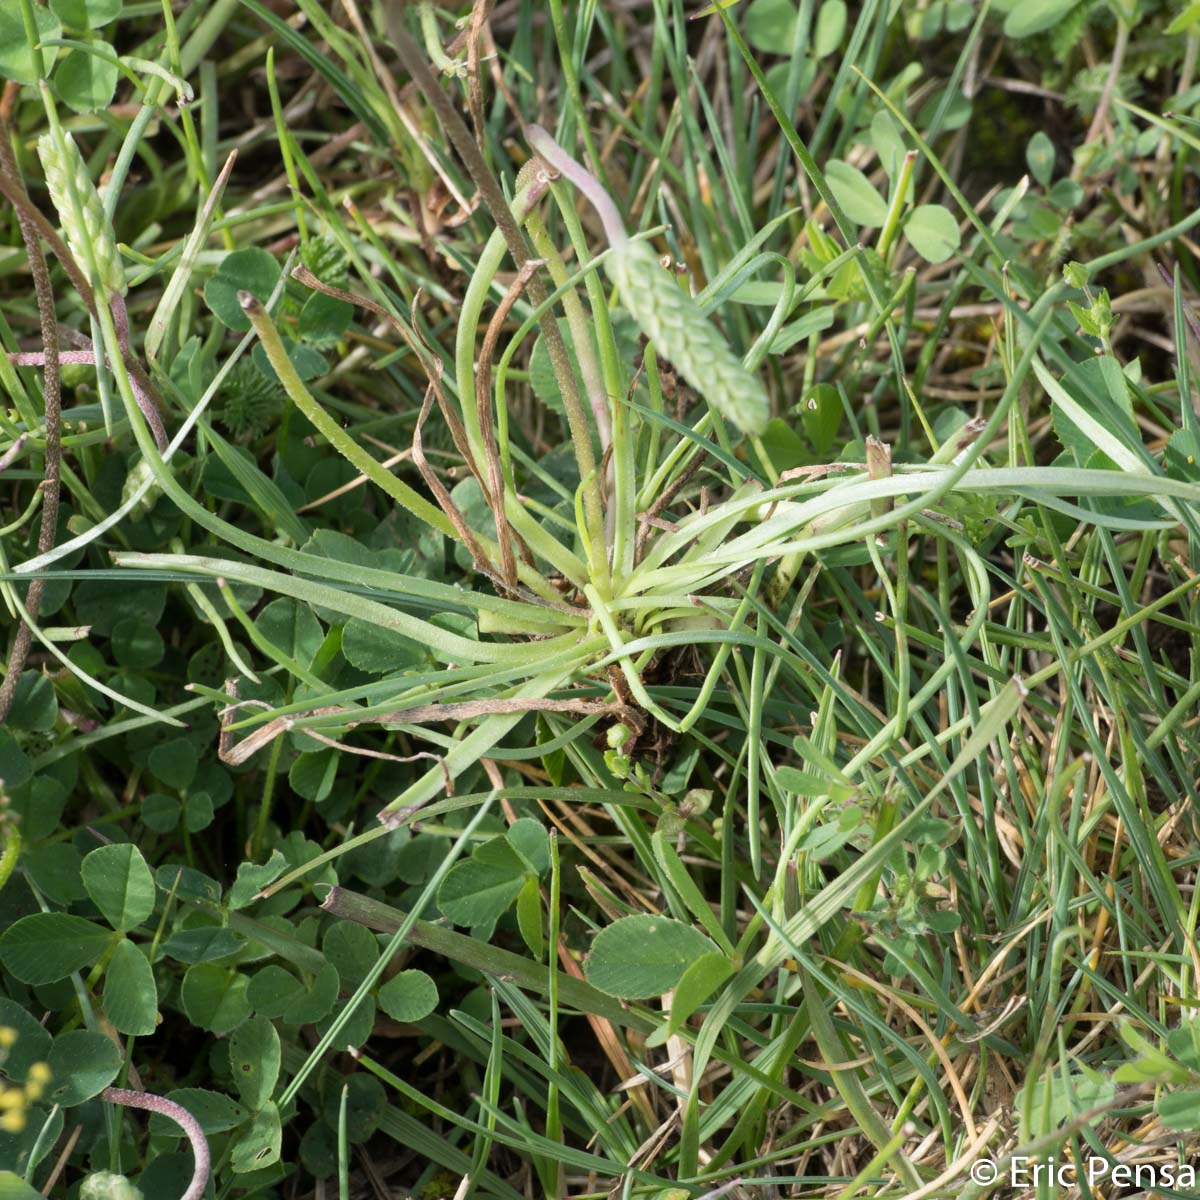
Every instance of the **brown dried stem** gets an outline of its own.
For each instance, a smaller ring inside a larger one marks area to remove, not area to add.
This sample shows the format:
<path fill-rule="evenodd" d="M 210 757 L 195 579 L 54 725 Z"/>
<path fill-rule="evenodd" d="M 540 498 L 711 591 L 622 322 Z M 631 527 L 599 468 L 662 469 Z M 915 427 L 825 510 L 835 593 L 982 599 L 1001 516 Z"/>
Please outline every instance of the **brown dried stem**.
<path fill-rule="evenodd" d="M 479 44 L 484 27 L 493 9 L 495 0 L 475 0 L 467 30 L 467 65 L 468 101 L 477 145 L 483 146 L 483 94 L 480 72 Z"/>
<path fill-rule="evenodd" d="M 8 155 L 0 176 L 0 193 L 15 207 L 23 232 L 26 221 L 46 243 L 67 274 L 90 315 L 95 319 L 97 311 L 93 290 L 67 247 L 48 220 L 33 203 L 19 179 L 6 132 L 3 136 Z M 122 359 L 128 372 L 135 399 L 150 427 L 160 451 L 167 449 L 168 440 L 160 413 L 160 403 L 156 391 L 147 374 L 131 350 L 128 332 L 128 320 L 123 299 L 115 294 L 112 299 L 113 318 Z M 46 366 L 46 360 L 40 355 L 19 356 L 13 360 L 19 365 Z M 84 361 L 94 364 L 98 361 L 94 350 L 88 342 L 84 348 L 92 356 Z M 56 337 L 52 342 L 57 349 Z"/>
<path fill-rule="evenodd" d="M 39 555 L 52 550 L 56 538 L 61 492 L 61 382 L 56 315 L 48 268 L 39 237 L 39 229 L 25 211 L 33 206 L 30 201 L 26 206 L 17 205 L 18 222 L 28 259 L 38 306 L 44 350 L 44 381 L 43 385 L 45 440 L 42 514 L 37 546 Z M 22 621 L 17 629 L 3 682 L 0 686 L 0 724 L 7 718 L 32 639 L 31 625 Z M 0 113 L 0 180 L 28 201 L 12 150 L 9 126 L 4 115 Z M 37 620 L 46 580 L 36 578 L 30 583 L 25 605 L 29 623 Z"/>
<path fill-rule="evenodd" d="M 444 721 L 460 722 L 498 714 L 537 712 L 569 713 L 586 716 L 612 716 L 640 730 L 642 723 L 640 712 L 623 704 L 601 702 L 583 699 L 537 699 L 499 698 L 486 700 L 438 703 L 412 707 L 338 723 L 343 729 L 352 729 L 362 725 L 376 725 L 388 728 Z M 218 755 L 224 763 L 238 765 L 286 731 L 296 727 L 301 719 L 324 716 L 354 718 L 357 709 L 335 706 L 316 707 L 305 713 L 277 717 L 257 728 L 240 742 L 234 744 L 224 719 L 241 705 L 235 703 L 221 712 L 223 734 Z"/>
<path fill-rule="evenodd" d="M 495 520 L 501 559 L 501 574 L 510 590 L 516 587 L 516 566 L 505 512 L 503 475 L 495 431 L 494 413 L 490 395 L 492 363 L 501 331 L 515 302 L 535 271 L 542 265 L 544 260 L 532 259 L 524 264 L 498 306 L 487 328 L 477 365 L 475 383 L 478 420 L 487 460 L 488 484 L 486 490 Z"/>
<path fill-rule="evenodd" d="M 424 96 L 477 187 L 518 268 L 534 257 L 499 185 L 463 119 L 443 91 L 426 62 L 423 53 L 408 32 L 401 14 L 402 6 L 394 2 L 385 6 L 389 34 L 403 65 Z M 538 323 L 561 391 L 584 492 L 584 503 L 592 566 L 607 590 L 607 557 L 604 541 L 600 480 L 591 441 L 590 424 L 576 386 L 570 359 L 553 313 L 547 309 Z M 535 274 L 528 282 L 529 296 L 536 307 L 544 303 L 548 295 L 542 282 Z"/>
<path fill-rule="evenodd" d="M 496 576 L 484 551 L 448 492 L 428 463 L 423 450 L 422 432 L 437 392 L 432 380 L 427 388 L 423 404 L 414 427 L 412 446 L 412 459 L 426 484 L 453 525 L 457 534 L 470 553 L 476 569 L 503 586 L 503 581 Z"/>

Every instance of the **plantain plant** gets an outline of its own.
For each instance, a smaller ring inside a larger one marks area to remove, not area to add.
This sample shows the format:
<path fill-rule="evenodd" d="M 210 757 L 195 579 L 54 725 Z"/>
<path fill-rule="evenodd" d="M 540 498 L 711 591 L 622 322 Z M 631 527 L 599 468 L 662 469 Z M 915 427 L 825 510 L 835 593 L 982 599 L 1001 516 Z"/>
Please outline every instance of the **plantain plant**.
<path fill-rule="evenodd" d="M 313 396 L 270 311 L 281 295 L 237 291 L 236 300 L 290 403 L 348 463 L 427 530 L 459 547 L 480 585 L 469 589 L 397 572 L 342 563 L 280 540 L 267 542 L 202 509 L 178 484 L 142 415 L 147 399 L 115 357 L 117 379 L 147 470 L 134 495 L 155 488 L 247 558 L 119 551 L 115 566 L 218 581 L 228 611 L 260 650 L 298 684 L 287 704 L 242 703 L 236 682 L 208 694 L 221 716 L 223 758 L 237 764 L 289 731 L 338 749 L 353 729 L 374 724 L 436 747 L 431 765 L 379 809 L 380 826 L 326 853 L 328 859 L 407 822 L 500 744 L 529 713 L 580 719 L 576 737 L 597 720 L 623 725 L 635 754 L 661 731 L 678 738 L 696 729 L 736 646 L 762 650 L 762 614 L 793 622 L 804 604 L 792 587 L 804 563 L 842 546 L 864 546 L 893 609 L 904 610 L 906 545 L 916 529 L 961 558 L 977 615 L 987 608 L 986 570 L 951 514 L 958 503 L 993 494 L 1074 495 L 1142 486 L 1099 470 L 986 465 L 983 455 L 1004 426 L 1032 366 L 1054 388 L 1037 355 L 1048 321 L 1013 310 L 1026 329 L 1013 347 L 1009 382 L 986 422 L 962 422 L 931 440 L 927 461 L 892 464 L 887 447 L 869 438 L 865 463 L 822 463 L 781 473 L 763 439 L 770 404 L 763 366 L 789 315 L 802 300 L 830 296 L 876 304 L 877 327 L 889 329 L 906 291 L 888 276 L 887 256 L 908 201 L 915 151 L 898 157 L 878 251 L 813 236 L 820 253 L 802 286 L 788 264 L 771 317 L 739 361 L 712 318 L 742 281 L 780 261 L 759 248 L 771 227 L 749 240 L 695 296 L 648 248 L 654 229 L 629 237 L 612 198 L 542 128 L 529 126 L 530 155 L 508 200 L 402 24 L 392 22 L 393 39 L 496 220 L 462 297 L 450 366 L 423 335 L 417 306 L 404 316 L 320 279 L 301 262 L 287 277 L 329 298 L 382 316 L 425 371 L 428 383 L 410 446 L 425 492 L 395 477 Z M 259 589 L 335 615 L 346 637 L 425 650 L 438 667 L 347 691 L 330 687 L 255 630 L 237 600 L 236 587 Z M 566 483 L 547 479 L 508 436 L 514 364 L 539 329 L 570 434 L 575 471 Z M 702 678 L 689 702 L 661 697 L 650 676 L 682 648 L 706 652 Z M 448 492 L 423 448 L 438 423 L 455 449 L 465 479 Z M 698 406 L 682 420 L 669 412 L 662 377 L 668 365 L 693 387 Z M 591 245 L 576 207 L 576 188 L 597 207 L 609 245 Z M 616 325 L 627 311 L 647 341 L 635 362 L 623 356 Z M 567 735 L 566 746 L 588 776 L 615 777 Z M 470 619 L 451 626 L 413 614 L 413 607 L 451 607 Z M 755 871 L 761 862 L 756 783 L 751 783 L 749 834 Z M 707 480 L 700 499 L 673 521 L 663 514 L 695 491 L 696 476 Z M 1097 442 L 1139 474 L 1142 460 L 1097 434 Z M 867 750 L 904 730 L 905 702 Z M 107 246 L 85 219 L 68 244 Z M 88 535 L 22 565 L 25 572 L 49 565 Z M 1163 504 L 1192 495 L 1191 483 L 1165 481 Z M 529 498 L 532 485 L 548 481 L 559 503 Z M 801 145 L 796 154 L 824 191 L 830 188 Z M 849 175 L 828 193 L 835 215 Z M 994 249 L 994 234 L 980 226 L 981 249 Z M 974 619 L 963 646 L 970 647 L 982 628 Z M 950 661 L 920 693 L 937 689 Z M 513 332 L 507 321 L 516 310 L 526 314 Z M 856 273 L 860 286 L 831 285 Z M 895 120 L 924 145 L 899 111 Z M 507 252 L 517 273 L 502 276 Z"/>
<path fill-rule="evenodd" d="M 181 1089 L 206 1125 L 220 1194 L 282 1180 L 298 1112 L 319 1116 L 299 1148 L 305 1170 L 346 1180 L 349 1147 L 384 1132 L 488 1195 L 518 1196 L 493 1151 L 516 1151 L 551 1196 L 627 1172 L 641 1194 L 734 1188 L 738 1173 L 854 1135 L 863 1188 L 894 1172 L 907 1192 L 929 1187 L 932 1140 L 959 1169 L 965 1158 L 935 1071 L 988 1055 L 1031 1068 L 1027 1105 L 1047 1079 L 1079 1077 L 1045 1021 L 1023 1043 L 1008 1025 L 1026 1009 L 1084 1026 L 1106 928 L 1183 949 L 1186 911 L 1164 849 L 1178 814 L 1147 816 L 1151 786 L 1191 778 L 1193 684 L 1152 658 L 1140 625 L 1190 601 L 1199 480 L 1183 338 L 1193 315 L 1171 273 L 1179 383 L 1147 384 L 1138 359 L 1120 360 L 1122 296 L 1098 280 L 1195 227 L 1197 213 L 1091 256 L 1100 218 L 1068 228 L 1084 185 L 1055 175 L 1056 147 L 1043 132 L 1024 154 L 1032 173 L 979 208 L 959 189 L 965 73 L 987 25 L 987 7 L 802 4 L 717 5 L 698 13 L 725 51 L 721 106 L 658 108 L 665 69 L 684 100 L 691 68 L 680 5 L 656 0 L 645 17 L 583 5 L 575 33 L 556 0 L 541 31 L 562 84 L 553 105 L 524 65 L 539 6 L 523 5 L 495 116 L 480 106 L 483 3 L 448 47 L 436 6 L 379 5 L 373 31 L 302 0 L 303 31 L 257 0 L 186 5 L 187 37 L 121 60 L 147 102 L 118 146 L 79 90 L 80 63 L 117 57 L 91 28 L 113 5 L 21 2 L 23 124 L 0 113 L 0 179 L 33 271 L 41 349 L 4 338 L 0 468 L 32 495 L 0 533 L 0 593 L 17 628 L 0 697 L 0 764 L 14 801 L 0 805 L 3 1016 L 50 1065 L 53 1104 L 104 1107 L 110 1189 L 124 1154 L 115 1107 L 151 1108 L 150 1135 L 191 1141 L 192 1196 L 204 1188 L 210 1152 L 165 1096 L 122 1086 L 166 1021 L 207 1034 L 217 1049 Z M 204 65 L 198 121 L 185 81 L 235 7 L 274 43 L 256 68 L 288 195 L 239 207 L 236 150 L 218 160 L 219 76 Z M 311 69 L 336 96 L 393 175 L 332 185 L 280 94 L 275 52 Z M 621 172 L 580 89 L 587 29 L 605 35 L 627 81 L 638 50 L 618 47 L 626 20 L 652 41 L 647 113 L 602 118 L 638 147 Z M 454 1100 L 384 1062 L 375 1034 L 414 1031 L 459 1057 Z M 910 62 L 888 77 L 893 34 L 935 41 L 943 27 L 966 38 L 945 93 L 915 94 Z M 128 181 L 154 111 L 178 134 L 188 201 Z M 46 1172 L 63 1125 L 34 1076 L 25 1173 Z M 601 1086 L 571 1061 L 559 1022 L 583 1013 L 620 1087 Z M 1019 1135 L 1043 1139 L 1042 1118 L 1119 1098 L 1107 1082 L 1029 1109 Z M 121 207 L 150 195 L 179 237 L 163 250 L 155 221 L 124 243 Z M 1189 987 L 1182 953 L 1144 989 L 1138 1019 Z M 798 122 L 795 108 L 826 57 L 837 102 Z M 938 392 L 940 363 L 981 337 L 968 383 Z M 724 131 L 741 114 L 773 152 L 764 172 Z M 1161 721 L 1151 733 L 1119 713 L 1148 678 Z M 1100 876 L 1062 830 L 1105 841 L 1117 887 Z M 1031 934 L 1020 970 L 992 927 L 1007 922 Z M 420 98 L 398 91 L 382 60 L 388 39 Z M 1077 972 L 1075 920 L 1101 913 Z M 980 1014 L 980 987 L 1025 987 Z M 1111 87 L 1104 105 L 1120 122 L 1135 110 Z M 98 402 L 59 409 L 62 388 Z M 776 1106 L 800 1123 L 780 1142 Z M 66 1013 L 50 1032 L 27 1011 Z M 413 223 L 400 180 L 424 207 Z M 1188 1095 L 1161 1108 L 1178 1125 Z"/>

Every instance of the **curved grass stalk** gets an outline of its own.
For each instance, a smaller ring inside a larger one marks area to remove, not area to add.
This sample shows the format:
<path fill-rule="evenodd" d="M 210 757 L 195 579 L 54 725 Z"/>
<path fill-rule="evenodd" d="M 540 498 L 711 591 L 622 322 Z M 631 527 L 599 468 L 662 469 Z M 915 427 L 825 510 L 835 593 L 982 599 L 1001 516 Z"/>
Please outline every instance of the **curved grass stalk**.
<path fill-rule="evenodd" d="M 236 561 L 195 556 L 159 555 L 119 552 L 112 555 L 117 565 L 148 569 L 167 565 L 206 576 L 251 584 L 390 629 L 421 644 L 442 661 L 457 663 L 508 663 L 533 667 L 528 645 L 475 641 L 450 632 L 368 598 L 306 579 Z M 569 645 L 580 636 L 578 632 L 569 632 L 538 644 L 551 651 Z"/>
<path fill-rule="evenodd" d="M 762 837 L 760 811 L 762 762 L 764 748 L 762 734 L 764 695 L 763 683 L 765 652 L 757 645 L 752 653 L 750 678 L 748 682 L 749 695 L 746 716 L 747 736 L 746 782 L 746 825 L 749 842 L 751 871 L 757 880 L 762 875 Z M 762 613 L 757 613 L 755 631 L 758 638 L 765 641 L 765 621 Z M 753 585 L 755 591 L 761 576 L 757 571 Z M 786 828 L 787 821 L 781 815 L 780 828 Z M 774 775 L 768 758 L 768 776 Z"/>
<path fill-rule="evenodd" d="M 427 0 L 422 0 L 417 5 L 419 19 L 424 46 L 434 67 L 441 73 L 461 77 L 465 72 L 465 63 L 450 58 L 443 48 L 435 10 L 435 5 Z"/>
<path fill-rule="evenodd" d="M 550 237 L 540 213 L 534 207 L 526 216 L 525 223 L 535 250 L 545 261 L 568 322 L 590 407 L 599 435 L 602 452 L 611 443 L 613 434 L 605 386 L 592 342 L 587 316 L 575 291 L 574 283 L 559 251 Z M 593 307 L 593 318 L 599 326 L 601 310 L 607 317 L 607 311 Z M 589 282 L 595 276 L 588 274 L 583 277 Z"/>
<path fill-rule="evenodd" d="M 623 581 L 633 569 L 636 543 L 636 474 L 635 459 L 636 437 L 630 429 L 630 415 L 626 405 L 621 402 L 625 392 L 624 375 L 620 362 L 610 315 L 608 298 L 596 272 L 588 270 L 583 276 L 602 361 L 603 378 L 598 381 L 601 401 L 609 429 L 602 442 L 610 457 L 605 481 L 610 496 L 606 530 L 611 547 L 611 567 L 614 577 L 613 594 L 619 594 Z M 579 263 L 588 262 L 589 251 L 580 221 L 569 191 L 560 183 L 553 183 L 551 190 Z M 584 338 L 588 356 L 592 355 L 591 336 L 585 324 Z"/>
<path fill-rule="evenodd" d="M 783 280 L 780 295 L 767 322 L 742 360 L 747 371 L 757 371 L 770 351 L 772 344 L 788 315 L 800 301 L 797 297 L 794 265 L 785 255 L 775 252 L 765 252 L 754 257 L 746 266 L 746 276 L 751 275 L 764 265 L 776 263 L 782 268 Z"/>
<path fill-rule="evenodd" d="M 684 556 L 693 554 L 697 545 L 718 525 L 726 532 L 739 521 L 753 520 L 764 504 L 769 504 L 776 491 L 763 492 L 756 484 L 747 484 L 718 505 L 704 513 L 692 512 L 683 517 L 673 530 L 657 538 L 643 557 L 634 576 L 626 590 L 627 594 L 636 594 L 640 589 L 637 583 L 677 554 Z"/>
<path fill-rule="evenodd" d="M 760 248 L 775 232 L 803 210 L 799 205 L 785 210 L 762 226 L 696 295 L 696 302 L 706 314 L 711 312 L 730 295 L 735 288 L 745 279 Z M 799 303 L 803 296 L 824 277 L 829 268 L 827 267 L 807 280 L 795 302 Z M 856 254 L 861 248 L 852 247 L 848 254 Z"/>
<path fill-rule="evenodd" d="M 702 440 L 713 426 L 714 418 L 712 411 L 705 411 L 691 428 L 695 440 L 682 439 L 673 447 L 638 495 L 637 507 L 643 510 L 649 508 L 655 498 L 662 492 L 673 473 L 685 471 L 691 460 L 703 450 Z"/>
<path fill-rule="evenodd" d="M 588 623 L 584 611 L 561 604 L 555 606 L 522 600 L 512 600 L 480 592 L 465 590 L 437 581 L 349 563 L 304 551 L 288 550 L 257 538 L 273 552 L 257 556 L 287 569 L 300 578 L 312 577 L 352 585 L 349 591 L 354 595 L 368 588 L 385 596 L 422 601 L 424 607 L 434 611 L 466 611 L 489 612 L 514 621 L 528 620 L 539 625 L 551 620 L 563 626 L 581 628 Z M 119 552 L 122 564 L 145 570 L 170 570 L 179 560 L 171 555 Z M 201 556 L 204 562 L 227 563 L 232 560 L 210 560 Z M 187 579 L 186 569 L 178 578 Z M 12 574 L 21 575 L 19 567 Z"/>
<path fill-rule="evenodd" d="M 15 589 L 5 587 L 4 594 L 35 639 L 56 659 L 82 682 L 95 689 L 121 705 L 163 723 L 185 729 L 186 723 L 143 704 L 114 690 L 91 675 L 60 650 L 55 642 L 47 637 L 31 613 L 17 595 Z M 0 569 L 8 574 L 8 565 L 0 550 Z"/>
<path fill-rule="evenodd" d="M 665 403 L 656 355 L 652 346 L 647 344 L 642 357 L 642 368 L 645 374 L 650 410 L 655 417 L 665 416 Z M 655 471 L 658 463 L 663 426 L 660 420 L 650 419 L 649 424 L 649 434 L 642 462 L 641 478 L 651 478 Z M 648 498 L 653 496 L 652 503 L 657 501 L 664 494 L 660 491 L 648 492 Z M 635 492 L 634 509 L 636 514 L 641 496 Z M 635 546 L 635 566 L 640 547 Z"/>
<path fill-rule="evenodd" d="M 504 443 L 508 445 L 507 406 L 501 403 L 493 414 L 490 390 L 490 377 L 495 350 L 502 326 L 525 285 L 536 270 L 546 263 L 546 259 L 530 259 L 520 269 L 489 322 L 475 376 L 475 411 L 485 450 L 487 470 L 485 496 L 493 514 L 500 554 L 500 568 L 503 585 L 511 591 L 515 584 L 516 569 L 509 524 L 505 515 L 505 494 L 511 480 L 505 476 L 497 439 L 497 427 Z"/>
<path fill-rule="evenodd" d="M 719 646 L 691 709 L 679 722 L 679 732 L 685 732 L 693 726 L 706 709 L 733 646 L 732 640 L 725 640 Z M 754 598 L 763 573 L 764 563 L 758 563 L 747 589 L 746 594 L 726 627 L 728 632 L 736 633 L 740 630 L 754 602 Z M 754 653 L 760 653 L 757 647 Z"/>
<path fill-rule="evenodd" d="M 316 695 L 325 696 L 332 690 L 329 685 L 267 638 L 242 607 L 223 576 L 217 576 L 216 583 L 220 594 L 251 642 L 260 652 L 302 683 Z"/>
<path fill-rule="evenodd" d="M 311 395 L 289 359 L 281 339 L 262 302 L 248 291 L 238 293 L 239 302 L 261 343 L 271 364 L 289 397 L 299 410 L 340 454 L 408 512 L 444 536 L 455 539 L 457 535 L 453 525 L 442 511 L 380 465 L 376 459 L 356 443 Z"/>
<path fill-rule="evenodd" d="M 190 582 L 184 585 L 189 596 L 213 627 L 223 648 L 233 664 L 241 674 L 256 684 L 260 682 L 259 678 L 243 658 L 231 638 L 224 620 L 200 587 Z M 172 553 L 183 555 L 183 545 L 179 539 L 173 539 L 171 545 Z"/>
<path fill-rule="evenodd" d="M 895 700 L 892 718 L 898 738 L 908 725 L 910 697 L 910 655 L 905 621 L 908 597 L 908 555 L 907 522 L 896 525 L 893 535 L 898 541 L 894 555 L 896 580 L 893 584 L 892 574 L 884 565 L 877 539 L 883 535 L 866 539 L 865 545 L 893 615 L 896 659 L 894 692 Z M 871 465 L 873 439 L 868 438 L 867 449 L 869 470 Z M 889 447 L 884 462 L 887 473 L 891 471 Z"/>

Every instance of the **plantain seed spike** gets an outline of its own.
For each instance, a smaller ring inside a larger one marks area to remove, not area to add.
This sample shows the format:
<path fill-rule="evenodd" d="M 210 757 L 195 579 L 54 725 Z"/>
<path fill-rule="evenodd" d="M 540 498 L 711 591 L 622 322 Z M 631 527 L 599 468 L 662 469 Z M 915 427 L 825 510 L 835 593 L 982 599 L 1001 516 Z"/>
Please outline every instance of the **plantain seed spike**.
<path fill-rule="evenodd" d="M 58 215 L 68 245 L 75 258 L 85 269 L 88 262 L 86 246 L 91 243 L 102 286 L 109 295 L 124 295 L 126 288 L 124 273 L 112 228 L 105 215 L 102 202 L 81 154 L 71 135 L 64 131 L 65 155 L 60 152 L 56 140 L 48 133 L 39 136 L 37 147 L 50 196 Z"/>

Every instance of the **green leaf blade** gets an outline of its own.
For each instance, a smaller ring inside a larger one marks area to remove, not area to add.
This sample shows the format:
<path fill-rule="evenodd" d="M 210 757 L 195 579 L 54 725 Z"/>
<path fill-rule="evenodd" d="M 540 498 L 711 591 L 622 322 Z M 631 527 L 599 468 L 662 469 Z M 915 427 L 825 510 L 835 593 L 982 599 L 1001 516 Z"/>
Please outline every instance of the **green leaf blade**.
<path fill-rule="evenodd" d="M 229 1053 L 234 1082 L 242 1103 L 253 1112 L 261 1109 L 270 1098 L 278 1078 L 281 1062 L 281 1048 L 279 1036 L 271 1022 L 262 1016 L 253 1016 L 236 1028 L 230 1036 Z"/>
<path fill-rule="evenodd" d="M 607 994 L 625 1000 L 644 999 L 664 994 L 676 987 L 690 965 L 701 956 L 715 952 L 716 948 L 707 937 L 692 927 L 670 918 L 640 914 L 618 920 L 597 935 L 584 965 L 585 976 L 591 984 Z"/>
<path fill-rule="evenodd" d="M 905 236 L 914 249 L 927 261 L 936 264 L 946 261 L 960 248 L 961 237 L 958 225 L 950 211 L 941 205 L 928 204 L 918 206 L 912 210 L 905 225 Z"/>
<path fill-rule="evenodd" d="M 435 1010 L 438 1002 L 438 992 L 434 980 L 423 971 L 415 969 L 400 971 L 381 987 L 378 994 L 379 1007 L 393 1019 L 406 1023 L 414 1023 L 423 1019 Z"/>
<path fill-rule="evenodd" d="M 135 1036 L 150 1036 L 156 1031 L 158 995 L 153 971 L 141 950 L 128 940 L 122 940 L 116 947 L 105 972 L 104 1002 L 106 1015 L 113 1026 L 120 1033 Z"/>
<path fill-rule="evenodd" d="M 109 945 L 113 935 L 96 924 L 79 917 L 62 913 L 36 913 L 18 920 L 0 936 L 0 961 L 21 982 L 33 985 L 53 983 L 94 963 Z"/>
<path fill-rule="evenodd" d="M 98 847 L 83 858 L 82 879 L 89 896 L 113 928 L 120 932 L 126 932 L 145 922 L 153 912 L 155 900 L 154 878 L 140 850 L 129 842 Z"/>
<path fill-rule="evenodd" d="M 51 1102 L 65 1108 L 81 1104 L 97 1095 L 114 1080 L 122 1064 L 122 1054 L 118 1045 L 105 1035 L 83 1030 L 76 1030 L 59 1035 L 51 1046 L 47 1061 L 52 1078 L 45 1097 Z"/>

